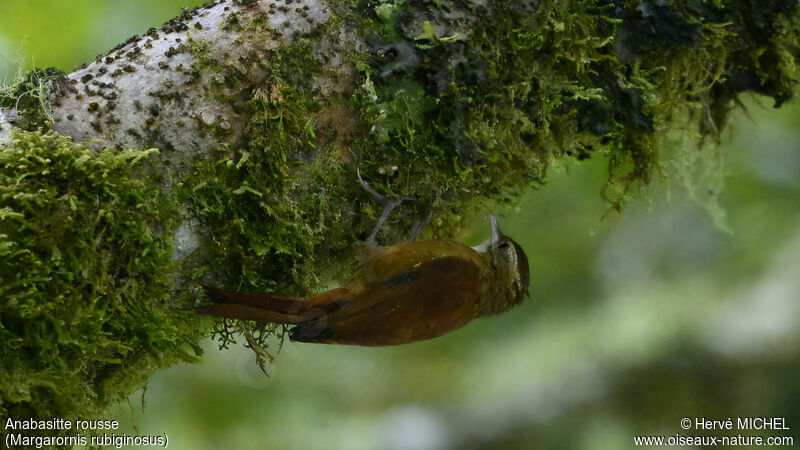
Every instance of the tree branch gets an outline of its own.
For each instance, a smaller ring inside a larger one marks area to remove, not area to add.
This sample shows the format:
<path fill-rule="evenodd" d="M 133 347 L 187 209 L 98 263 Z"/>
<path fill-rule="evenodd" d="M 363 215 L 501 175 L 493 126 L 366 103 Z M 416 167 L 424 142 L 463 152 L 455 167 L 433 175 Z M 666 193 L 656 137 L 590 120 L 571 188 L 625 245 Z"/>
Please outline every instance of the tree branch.
<path fill-rule="evenodd" d="M 633 185 L 647 182 L 664 154 L 662 140 L 671 133 L 716 138 L 739 94 L 750 91 L 774 98 L 776 106 L 794 95 L 800 21 L 797 2 L 708 2 L 618 1 L 427 1 L 223 0 L 192 10 L 66 75 L 38 71 L 0 93 L 0 140 L 13 111 L 15 125 L 31 131 L 46 124 L 83 145 L 53 136 L 22 132 L 0 152 L 0 237 L 0 275 L 0 296 L 11 300 L 0 306 L 0 374 L 14 385 L 0 393 L 0 412 L 29 417 L 89 413 L 124 395 L 155 369 L 179 360 L 192 360 L 208 323 L 171 305 L 192 305 L 196 297 L 187 283 L 199 279 L 245 290 L 305 294 L 343 276 L 353 267 L 356 243 L 365 237 L 379 213 L 356 180 L 356 167 L 375 190 L 390 198 L 416 198 L 399 208 L 382 239 L 392 241 L 408 233 L 414 218 L 435 211 L 428 236 L 448 236 L 478 210 L 481 199 L 506 200 L 531 183 L 543 183 L 549 161 L 607 158 L 610 175 L 604 194 L 617 209 Z M 19 355 L 63 355 L 57 365 Z M 217 324 L 224 343 L 231 337 L 227 324 Z M 125 149 L 89 152 L 84 145 Z M 139 149 L 160 148 L 157 158 Z"/>
<path fill-rule="evenodd" d="M 234 1 L 213 2 L 192 11 L 185 10 L 181 16 L 142 36 L 135 36 L 95 61 L 77 69 L 55 84 L 53 99 L 53 130 L 81 141 L 128 148 L 158 147 L 165 150 L 165 158 L 176 161 L 207 156 L 211 150 L 240 139 L 250 116 L 247 104 L 255 89 L 264 83 L 273 64 L 270 55 L 291 37 L 305 36 L 327 24 L 330 18 L 329 8 L 320 0 L 299 0 L 291 3 L 291 8 L 264 1 L 242 5 Z"/>

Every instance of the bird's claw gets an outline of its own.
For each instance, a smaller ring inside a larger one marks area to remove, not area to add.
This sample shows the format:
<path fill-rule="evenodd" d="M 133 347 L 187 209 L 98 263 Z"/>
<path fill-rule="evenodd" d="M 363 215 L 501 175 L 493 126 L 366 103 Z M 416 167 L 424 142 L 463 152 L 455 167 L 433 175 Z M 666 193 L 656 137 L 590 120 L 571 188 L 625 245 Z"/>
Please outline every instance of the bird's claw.
<path fill-rule="evenodd" d="M 359 181 L 367 192 L 370 193 L 373 198 L 384 207 L 382 214 L 373 230 L 365 241 L 369 243 L 374 243 L 378 232 L 388 218 L 393 209 L 405 201 L 414 201 L 417 199 L 413 197 L 404 197 L 400 199 L 390 199 L 382 195 L 371 188 L 370 184 L 361 177 L 359 168 L 357 168 L 357 176 Z"/>
<path fill-rule="evenodd" d="M 433 212 L 432 210 L 429 210 L 426 216 L 419 216 L 415 218 L 412 227 L 412 232 L 408 240 L 411 241 L 415 241 L 420 233 L 429 222 L 432 216 Z"/>

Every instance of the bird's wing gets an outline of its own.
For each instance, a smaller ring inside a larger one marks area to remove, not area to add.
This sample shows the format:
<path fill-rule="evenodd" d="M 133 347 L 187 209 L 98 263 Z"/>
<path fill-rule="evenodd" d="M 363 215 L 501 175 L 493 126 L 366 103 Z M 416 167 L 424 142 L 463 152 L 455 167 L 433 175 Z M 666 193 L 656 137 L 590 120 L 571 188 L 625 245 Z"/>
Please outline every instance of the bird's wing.
<path fill-rule="evenodd" d="M 362 264 L 353 276 L 351 284 L 362 285 L 366 288 L 379 287 L 389 280 L 394 278 L 401 274 L 412 271 L 421 263 L 436 259 L 450 256 L 478 260 L 478 254 L 471 248 L 457 242 L 434 240 L 410 241 L 384 247 L 373 247 L 362 255 Z"/>
<path fill-rule="evenodd" d="M 386 278 L 378 285 L 368 287 L 359 292 L 340 308 L 313 320 L 299 325 L 292 332 L 291 338 L 296 341 L 366 345 L 372 346 L 400 344 L 439 336 L 462 326 L 474 317 L 474 306 L 480 295 L 480 268 L 473 260 L 451 256 L 446 256 L 418 263 L 410 269 Z"/>

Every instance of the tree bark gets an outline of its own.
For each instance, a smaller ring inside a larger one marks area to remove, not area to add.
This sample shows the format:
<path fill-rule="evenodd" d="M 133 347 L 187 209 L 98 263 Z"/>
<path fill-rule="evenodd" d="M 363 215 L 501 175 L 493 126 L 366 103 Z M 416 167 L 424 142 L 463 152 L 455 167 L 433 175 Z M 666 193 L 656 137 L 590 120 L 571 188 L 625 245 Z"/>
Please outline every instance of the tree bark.
<path fill-rule="evenodd" d="M 299 0 L 282 7 L 267 1 L 251 2 L 246 5 L 231 0 L 211 3 L 182 15 L 142 36 L 135 36 L 97 60 L 80 67 L 55 84 L 52 102 L 53 130 L 83 142 L 94 142 L 98 145 L 131 148 L 156 147 L 165 150 L 165 158 L 175 163 L 207 156 L 210 150 L 229 144 L 240 138 L 250 115 L 246 103 L 255 89 L 265 83 L 271 65 L 270 54 L 291 38 L 309 35 L 327 24 L 331 16 L 329 7 L 322 0 Z M 337 45 L 336 53 L 347 51 L 343 42 L 320 42 L 319 57 L 332 52 L 330 46 Z M 261 15 L 263 23 L 252 25 L 254 18 Z M 342 29 L 341 39 L 349 35 Z M 335 92 L 322 92 L 323 97 Z M 254 30 L 246 30 L 249 23 Z M 321 88 L 324 80 L 317 80 Z"/>

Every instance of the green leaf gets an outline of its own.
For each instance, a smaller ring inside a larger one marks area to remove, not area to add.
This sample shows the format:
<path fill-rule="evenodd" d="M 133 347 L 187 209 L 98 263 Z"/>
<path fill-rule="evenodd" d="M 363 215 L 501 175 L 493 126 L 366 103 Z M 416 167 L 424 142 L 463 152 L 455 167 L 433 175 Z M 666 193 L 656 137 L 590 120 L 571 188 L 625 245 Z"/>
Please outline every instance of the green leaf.
<path fill-rule="evenodd" d="M 421 40 L 429 40 L 437 44 L 439 40 L 435 32 L 435 30 L 429 21 L 426 21 L 423 25 L 423 32 L 418 35 L 414 39 L 418 41 Z"/>

